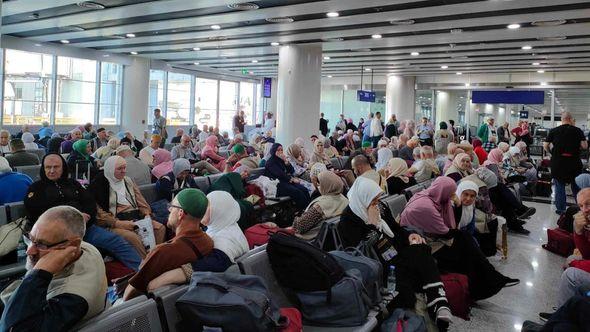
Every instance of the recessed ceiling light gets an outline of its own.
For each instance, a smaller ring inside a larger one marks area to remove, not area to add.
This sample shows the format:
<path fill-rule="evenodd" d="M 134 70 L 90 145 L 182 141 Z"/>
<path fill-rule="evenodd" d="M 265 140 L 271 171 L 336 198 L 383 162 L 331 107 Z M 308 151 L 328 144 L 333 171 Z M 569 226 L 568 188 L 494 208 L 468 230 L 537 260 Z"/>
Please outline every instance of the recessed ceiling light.
<path fill-rule="evenodd" d="M 545 70 L 538 70 L 537 73 L 545 73 Z"/>
<path fill-rule="evenodd" d="M 526 45 L 521 47 L 523 48 L 521 49 L 526 50 L 531 50 L 533 47 L 529 45 Z"/>
<path fill-rule="evenodd" d="M 43 46 L 42 45 L 42 44 L 37 43 L 35 44 L 34 45 L 34 46 L 39 47 Z"/>
<path fill-rule="evenodd" d="M 196 66 L 201 65 L 199 64 L 201 63 L 197 62 L 192 63 Z"/>
<path fill-rule="evenodd" d="M 132 55 L 136 55 L 139 53 L 135 51 L 131 51 L 130 54 Z"/>
<path fill-rule="evenodd" d="M 254 63 L 258 63 L 258 60 L 253 60 L 250 62 Z"/>
<path fill-rule="evenodd" d="M 376 39 L 381 39 L 382 37 L 382 35 L 378 34 L 373 34 L 371 37 L 371 38 Z"/>
<path fill-rule="evenodd" d="M 334 18 L 339 16 L 339 13 L 337 12 L 329 12 L 325 15 L 330 18 Z"/>
<path fill-rule="evenodd" d="M 280 43 L 276 42 L 271 42 L 270 45 L 273 46 L 280 46 Z"/>
<path fill-rule="evenodd" d="M 372 71 L 372 69 L 370 68 L 365 68 L 365 71 Z"/>
<path fill-rule="evenodd" d="M 470 87 L 470 83 L 465 83 L 465 87 Z"/>
<path fill-rule="evenodd" d="M 545 82 L 541 82 L 540 84 L 541 86 L 545 86 L 548 84 Z"/>
<path fill-rule="evenodd" d="M 325 60 L 329 60 L 332 59 L 328 56 L 324 56 L 323 59 Z"/>
<path fill-rule="evenodd" d="M 193 47 L 192 50 L 195 51 L 200 51 L 201 50 L 200 47 Z"/>
<path fill-rule="evenodd" d="M 108 57 L 111 55 L 107 54 L 103 54 L 103 57 Z"/>
<path fill-rule="evenodd" d="M 534 66 L 538 66 L 541 64 L 538 62 L 533 62 L 532 65 Z"/>
<path fill-rule="evenodd" d="M 418 52 L 411 52 L 411 56 L 418 56 L 421 54 Z"/>
<path fill-rule="evenodd" d="M 220 30 L 221 28 L 221 26 L 219 25 L 211 25 L 210 28 L 214 30 Z"/>
<path fill-rule="evenodd" d="M 327 75 L 328 78 L 332 78 L 334 76 L 330 75 Z"/>
<path fill-rule="evenodd" d="M 64 40 L 66 39 L 59 41 L 63 44 L 68 44 L 71 42 L 68 40 Z"/>
<path fill-rule="evenodd" d="M 443 65 L 442 64 L 441 69 L 448 69 L 448 66 L 447 65 Z"/>
<path fill-rule="evenodd" d="M 134 38 L 135 36 L 135 34 L 131 33 L 127 33 L 126 36 L 128 38 Z"/>
<path fill-rule="evenodd" d="M 253 3 L 245 2 L 247 3 L 242 3 L 228 4 L 227 7 L 231 9 L 246 11 L 249 10 L 254 10 L 259 9 L 259 5 Z"/>
<path fill-rule="evenodd" d="M 511 24 L 506 27 L 509 29 L 518 29 L 522 26 L 519 24 L 518 24 L 514 23 L 516 24 Z"/>
<path fill-rule="evenodd" d="M 460 76 L 460 75 L 464 74 L 461 72 L 457 72 L 456 75 Z"/>
<path fill-rule="evenodd" d="M 411 25 L 415 23 L 415 20 L 409 19 L 407 20 L 392 20 L 391 19 L 390 24 L 395 25 Z"/>
<path fill-rule="evenodd" d="M 105 9 L 105 6 L 99 3 L 94 2 L 90 1 L 84 1 L 76 3 L 78 4 L 76 5 L 83 8 L 91 9 L 95 9 L 97 10 L 101 9 Z"/>
<path fill-rule="evenodd" d="M 290 17 L 277 17 L 273 18 L 267 18 L 266 21 L 270 23 L 290 23 L 294 22 L 294 18 Z"/>

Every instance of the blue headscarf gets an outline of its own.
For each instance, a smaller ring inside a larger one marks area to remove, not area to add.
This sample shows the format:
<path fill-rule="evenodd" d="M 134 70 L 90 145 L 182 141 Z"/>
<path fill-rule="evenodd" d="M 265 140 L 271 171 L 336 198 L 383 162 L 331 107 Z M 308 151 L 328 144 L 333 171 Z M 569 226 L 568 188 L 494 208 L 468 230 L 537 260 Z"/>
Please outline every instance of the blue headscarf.
<path fill-rule="evenodd" d="M 575 178 L 575 181 L 576 185 L 581 189 L 579 190 L 590 187 L 590 174 L 584 173 L 579 175 Z"/>

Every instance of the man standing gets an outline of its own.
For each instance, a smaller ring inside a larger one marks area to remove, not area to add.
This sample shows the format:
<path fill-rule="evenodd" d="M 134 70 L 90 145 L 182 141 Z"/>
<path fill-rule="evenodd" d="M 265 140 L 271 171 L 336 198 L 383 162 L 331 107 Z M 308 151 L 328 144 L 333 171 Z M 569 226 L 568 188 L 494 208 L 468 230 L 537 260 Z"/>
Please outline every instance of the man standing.
<path fill-rule="evenodd" d="M 324 113 L 321 113 L 320 116 L 319 125 L 319 129 L 321 133 L 323 136 L 327 136 L 328 131 L 329 133 L 328 124 L 328 120 L 324 119 Z"/>
<path fill-rule="evenodd" d="M 153 130 L 152 134 L 159 134 L 162 138 L 161 142 L 160 147 L 164 147 L 167 137 L 168 137 L 166 129 L 166 120 L 165 118 L 161 116 L 161 111 L 158 107 L 154 111 Z"/>
<path fill-rule="evenodd" d="M 574 180 L 582 171 L 583 167 L 580 157 L 580 149 L 587 149 L 588 145 L 584 133 L 578 128 L 573 125 L 573 119 L 571 113 L 567 112 L 563 112 L 561 116 L 562 125 L 552 129 L 549 133 L 544 144 L 544 149 L 551 157 L 551 173 L 555 186 L 555 199 L 556 213 L 562 215 L 566 209 L 566 195 L 565 188 L 566 184 L 570 183 L 574 196 L 579 190 Z"/>
<path fill-rule="evenodd" d="M 432 128 L 428 123 L 428 119 L 426 117 L 422 117 L 422 121 L 421 123 L 417 128 L 417 132 L 416 132 L 419 138 L 421 145 L 433 146 L 433 140 L 432 138 L 434 134 L 434 132 Z"/>
<path fill-rule="evenodd" d="M 245 111 L 241 110 L 234 116 L 233 121 L 233 128 L 238 128 L 239 132 L 240 133 L 244 133 L 244 128 L 246 123 L 245 121 L 244 112 Z"/>
<path fill-rule="evenodd" d="M 493 117 L 488 117 L 487 121 L 481 125 L 477 132 L 477 135 L 481 140 L 484 143 L 488 142 L 490 137 L 493 136 L 497 136 L 497 133 L 496 128 L 494 124 L 495 120 Z"/>
<path fill-rule="evenodd" d="M 370 134 L 373 148 L 377 148 L 378 141 L 383 137 L 383 124 L 381 120 L 381 114 L 380 112 L 376 112 L 375 116 L 371 123 L 370 130 Z"/>
<path fill-rule="evenodd" d="M 343 114 L 340 114 L 340 120 L 337 122 L 336 127 L 336 131 L 340 130 L 345 131 L 346 129 L 346 123 L 345 118 Z"/>
<path fill-rule="evenodd" d="M 502 125 L 504 126 L 499 127 L 497 131 L 498 137 L 499 142 L 504 142 L 510 144 L 511 136 L 511 135 L 508 122 L 506 122 Z"/>

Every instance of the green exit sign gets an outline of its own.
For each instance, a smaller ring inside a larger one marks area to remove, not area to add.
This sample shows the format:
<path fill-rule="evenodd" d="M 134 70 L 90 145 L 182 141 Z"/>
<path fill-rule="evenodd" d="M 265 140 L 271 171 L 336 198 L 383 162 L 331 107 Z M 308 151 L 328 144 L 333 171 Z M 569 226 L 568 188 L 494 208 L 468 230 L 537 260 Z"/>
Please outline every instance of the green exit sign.
<path fill-rule="evenodd" d="M 243 75 L 247 75 L 248 74 L 248 70 L 244 68 L 241 70 L 241 72 Z"/>

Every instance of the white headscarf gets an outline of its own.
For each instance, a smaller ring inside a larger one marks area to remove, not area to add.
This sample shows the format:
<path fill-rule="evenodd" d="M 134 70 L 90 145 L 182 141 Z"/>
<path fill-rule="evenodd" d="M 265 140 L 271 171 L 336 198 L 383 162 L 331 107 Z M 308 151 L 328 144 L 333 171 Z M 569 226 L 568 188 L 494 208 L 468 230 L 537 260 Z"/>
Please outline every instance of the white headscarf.
<path fill-rule="evenodd" d="M 273 145 L 272 143 L 266 143 L 264 147 L 264 157 L 263 159 L 267 161 L 272 157 L 271 153 L 271 149 Z"/>
<path fill-rule="evenodd" d="M 12 169 L 8 161 L 5 157 L 0 156 L 0 173 L 7 173 L 12 172 Z"/>
<path fill-rule="evenodd" d="M 116 178 L 114 174 L 117 166 L 126 163 L 125 159 L 119 156 L 111 156 L 105 161 L 104 168 L 104 176 L 108 181 L 111 189 L 116 193 L 117 199 L 117 203 L 123 205 L 132 205 L 127 198 L 127 192 L 125 182 Z"/>
<path fill-rule="evenodd" d="M 469 206 L 462 206 L 462 213 L 460 221 L 458 225 L 458 229 L 467 226 L 472 221 L 475 209 L 475 202 Z M 457 187 L 456 194 L 460 199 L 462 193 L 467 190 L 471 190 L 475 192 L 476 196 L 478 195 L 479 189 L 478 185 L 472 181 L 461 181 Z"/>
<path fill-rule="evenodd" d="M 372 180 L 364 177 L 358 177 L 353 184 L 347 194 L 349 201 L 349 206 L 353 213 L 360 218 L 367 224 L 369 223 L 368 208 L 375 197 L 379 197 L 383 192 L 379 185 Z M 393 233 L 385 221 L 381 220 L 378 228 L 384 233 L 393 238 Z"/>
<path fill-rule="evenodd" d="M 222 191 L 214 191 L 206 195 L 209 201 L 210 215 L 210 221 L 206 232 L 212 239 L 214 243 L 214 248 L 220 250 L 225 253 L 232 262 L 235 262 L 235 259 L 249 251 L 248 243 L 243 233 L 237 223 L 240 218 L 240 208 L 238 204 L 229 193 Z"/>
<path fill-rule="evenodd" d="M 391 150 L 387 147 L 383 147 L 378 150 L 377 154 L 378 154 L 377 162 L 375 165 L 377 171 L 381 170 L 382 168 L 386 167 L 389 160 L 393 158 L 393 154 Z"/>
<path fill-rule="evenodd" d="M 38 145 L 34 143 L 35 137 L 34 139 L 34 135 L 29 132 L 26 132 L 22 134 L 22 138 L 21 138 L 25 146 L 25 150 L 33 150 L 38 149 Z"/>

